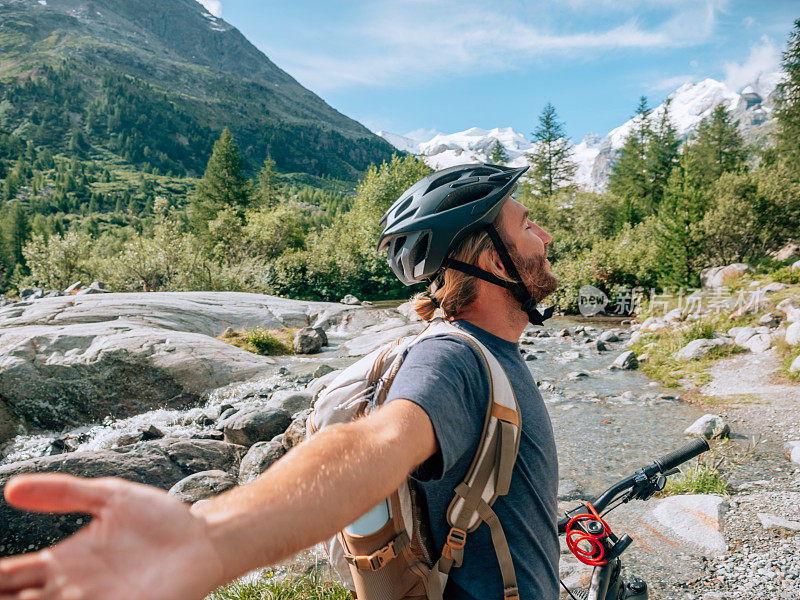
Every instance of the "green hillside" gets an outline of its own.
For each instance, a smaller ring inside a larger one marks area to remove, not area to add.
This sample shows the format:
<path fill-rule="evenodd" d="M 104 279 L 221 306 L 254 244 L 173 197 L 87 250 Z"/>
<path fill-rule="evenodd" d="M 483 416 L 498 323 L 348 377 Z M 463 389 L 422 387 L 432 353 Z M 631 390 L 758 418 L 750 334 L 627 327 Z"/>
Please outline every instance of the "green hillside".
<path fill-rule="evenodd" d="M 360 124 L 342 115 L 277 67 L 232 26 L 212 16 L 195 0 L 47 0 L 46 5 L 33 0 L 5 0 L 0 6 L 0 128 L 55 152 L 94 154 L 111 153 L 137 168 L 166 174 L 199 176 L 208 160 L 213 142 L 227 126 L 236 138 L 250 169 L 256 169 L 269 154 L 279 170 L 354 181 L 370 163 L 379 163 L 390 157 L 394 149 Z"/>

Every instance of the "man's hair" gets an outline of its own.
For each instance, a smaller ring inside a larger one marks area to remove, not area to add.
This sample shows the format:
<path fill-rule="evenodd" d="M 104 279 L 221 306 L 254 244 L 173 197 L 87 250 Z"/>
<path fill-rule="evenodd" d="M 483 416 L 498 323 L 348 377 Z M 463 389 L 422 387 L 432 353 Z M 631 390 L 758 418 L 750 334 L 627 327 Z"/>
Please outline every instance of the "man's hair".
<path fill-rule="evenodd" d="M 445 319 L 452 320 L 456 316 L 477 298 L 478 286 L 478 279 L 455 269 L 445 269 L 438 274 L 427 292 L 416 294 L 412 299 L 412 306 L 419 317 L 426 321 L 430 321 L 433 317 L 437 307 L 437 303 L 444 313 Z M 485 252 L 494 252 L 494 245 L 485 230 L 479 230 L 469 234 L 452 249 L 448 257 L 477 266 L 479 257 Z M 507 275 L 496 268 L 493 261 L 489 270 L 496 276 L 506 281 L 514 281 Z M 437 301 L 432 301 L 431 296 Z"/>

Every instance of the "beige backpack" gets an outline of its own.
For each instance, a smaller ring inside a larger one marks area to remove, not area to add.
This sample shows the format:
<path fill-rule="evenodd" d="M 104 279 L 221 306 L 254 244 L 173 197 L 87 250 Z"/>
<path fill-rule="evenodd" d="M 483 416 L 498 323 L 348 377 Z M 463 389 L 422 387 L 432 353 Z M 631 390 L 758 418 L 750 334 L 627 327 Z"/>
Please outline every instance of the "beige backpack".
<path fill-rule="evenodd" d="M 325 544 L 330 563 L 358 600 L 441 600 L 450 569 L 461 565 L 467 536 L 483 522 L 488 524 L 502 575 L 506 600 L 518 600 L 515 572 L 509 548 L 499 520 L 491 507 L 495 500 L 508 491 L 520 439 L 520 412 L 508 377 L 496 358 L 473 336 L 441 319 L 434 319 L 420 335 L 400 339 L 367 355 L 340 373 L 318 396 L 307 422 L 308 436 L 329 425 L 351 421 L 380 407 L 385 401 L 388 391 L 408 349 L 416 342 L 435 335 L 455 334 L 467 339 L 480 353 L 490 380 L 490 398 L 480 443 L 464 481 L 456 487 L 445 517 L 451 528 L 443 549 L 437 551 L 433 545 L 423 506 L 419 504 L 416 484 L 410 476 L 388 499 L 389 519 L 377 532 L 361 536 L 342 531 Z"/>

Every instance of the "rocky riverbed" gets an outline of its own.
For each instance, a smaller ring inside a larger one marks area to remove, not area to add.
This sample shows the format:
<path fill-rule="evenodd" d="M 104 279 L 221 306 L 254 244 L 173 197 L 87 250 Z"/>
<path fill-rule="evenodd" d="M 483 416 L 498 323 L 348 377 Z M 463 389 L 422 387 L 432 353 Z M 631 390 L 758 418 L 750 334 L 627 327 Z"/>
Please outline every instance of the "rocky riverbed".
<path fill-rule="evenodd" d="M 115 475 L 163 487 L 190 503 L 251 480 L 303 438 L 304 419 L 316 393 L 340 369 L 390 340 L 419 331 L 422 326 L 405 307 L 379 307 L 295 301 L 261 295 L 229 293 L 89 294 L 28 300 L 0 308 L 0 440 L 0 486 L 15 473 L 57 470 L 89 476 Z M 562 478 L 559 494 L 564 508 L 595 494 L 620 477 L 685 442 L 684 430 L 711 408 L 733 425 L 733 442 L 744 447 L 760 411 L 746 409 L 741 420 L 725 408 L 701 406 L 680 400 L 683 392 L 662 387 L 636 370 L 637 356 L 627 351 L 632 330 L 618 320 L 582 320 L 555 318 L 545 328 L 527 330 L 519 344 L 548 405 L 556 432 Z M 732 570 L 754 552 L 790 575 L 799 559 L 791 533 L 764 529 L 752 512 L 778 505 L 772 496 L 800 490 L 784 442 L 763 424 L 774 436 L 760 444 L 733 478 L 736 494 L 731 498 L 689 498 L 673 506 L 665 500 L 626 505 L 610 516 L 613 527 L 630 532 L 636 541 L 624 560 L 631 570 L 649 581 L 654 598 L 688 598 L 728 589 L 719 584 L 717 565 L 730 558 Z M 329 342 L 319 354 L 272 357 L 254 355 L 216 339 L 227 328 L 322 328 Z M 83 515 L 54 516 L 21 514 L 0 501 L 0 556 L 43 547 L 86 524 Z M 570 585 L 585 580 L 589 571 L 564 554 L 561 570 Z M 320 558 L 309 551 L 287 566 L 301 571 Z M 788 399 L 774 415 L 775 428 L 780 415 L 798 414 Z M 714 379 L 719 382 L 746 372 L 741 365 Z M 759 544 L 754 540 L 772 536 L 788 542 Z M 791 586 L 796 578 L 764 575 Z M 786 501 L 786 519 L 797 518 Z"/>

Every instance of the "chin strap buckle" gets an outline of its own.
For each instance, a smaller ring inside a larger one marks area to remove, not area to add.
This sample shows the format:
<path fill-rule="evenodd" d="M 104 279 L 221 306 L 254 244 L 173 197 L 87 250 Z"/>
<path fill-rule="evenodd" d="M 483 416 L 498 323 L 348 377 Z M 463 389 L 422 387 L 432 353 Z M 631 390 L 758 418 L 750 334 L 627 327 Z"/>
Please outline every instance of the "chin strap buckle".
<path fill-rule="evenodd" d="M 530 298 L 524 302 L 521 309 L 529 316 L 529 322 L 534 325 L 540 326 L 543 325 L 544 321 L 552 317 L 555 307 L 553 306 L 548 307 L 541 312 L 536 309 L 536 301 L 532 298 Z"/>

